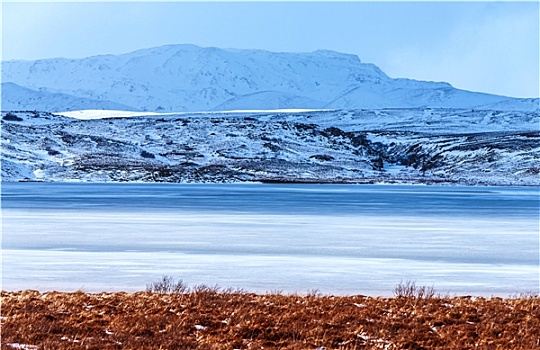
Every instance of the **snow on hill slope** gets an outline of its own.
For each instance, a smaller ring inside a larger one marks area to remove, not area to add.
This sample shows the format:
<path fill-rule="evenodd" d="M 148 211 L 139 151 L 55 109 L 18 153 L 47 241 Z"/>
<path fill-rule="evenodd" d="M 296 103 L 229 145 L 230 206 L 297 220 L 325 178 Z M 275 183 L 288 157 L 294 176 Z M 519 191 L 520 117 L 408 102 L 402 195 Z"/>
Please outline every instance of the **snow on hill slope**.
<path fill-rule="evenodd" d="M 99 111 L 65 113 L 72 118 L 47 113 L 25 112 L 2 114 L 2 181 L 137 181 L 160 182 L 232 182 L 245 181 L 358 182 L 362 183 L 379 182 L 511 185 L 540 185 L 540 114 L 536 112 L 511 112 L 452 109 L 388 109 L 384 110 L 338 110 L 291 112 L 219 112 L 152 115 L 144 112 L 134 113 L 130 118 L 126 113 Z"/>
<path fill-rule="evenodd" d="M 42 92 L 69 94 L 76 97 L 117 103 L 141 110 L 154 111 L 205 111 L 221 109 L 340 108 L 379 108 L 444 107 L 469 108 L 500 103 L 508 110 L 520 110 L 523 106 L 522 100 L 492 95 L 475 93 L 455 89 L 449 84 L 390 78 L 375 65 L 362 63 L 357 56 L 330 51 L 320 50 L 309 53 L 278 53 L 259 50 L 247 50 L 203 48 L 192 45 L 169 45 L 118 55 L 107 55 L 90 57 L 82 59 L 49 59 L 34 61 L 7 61 L 3 63 L 2 81 L 14 83 L 24 87 Z M 20 108 L 52 111 L 45 103 L 42 108 Z M 67 106 L 56 110 L 70 110 Z M 86 107 L 91 110 L 99 107 Z"/>
<path fill-rule="evenodd" d="M 114 109 L 135 111 L 135 108 L 117 103 L 87 98 L 83 98 L 63 93 L 54 93 L 43 91 L 38 91 L 23 87 L 13 83 L 1 83 L 1 90 L 2 100 L 1 109 L 7 111 L 34 110 L 44 111 L 75 110 L 90 109 L 88 108 L 96 109 L 109 110 Z"/>
<path fill-rule="evenodd" d="M 213 109 L 217 111 L 240 110 L 254 110 L 258 109 L 262 106 L 267 110 L 285 109 L 298 108 L 302 109 L 307 108 L 321 108 L 324 104 L 324 102 L 311 99 L 306 97 L 272 91 L 264 91 L 233 98 L 221 104 Z"/>
<path fill-rule="evenodd" d="M 374 91 L 372 87 L 368 86 L 360 86 L 344 94 L 330 103 L 324 106 L 326 108 L 361 108 L 365 109 L 382 108 L 427 108 L 431 107 L 444 108 L 462 108 L 481 107 L 476 104 L 481 100 L 487 105 L 495 107 L 495 103 L 502 103 L 509 100 L 494 95 L 472 92 L 456 89 L 450 86 L 446 86 L 423 89 L 414 89 L 403 87 L 398 87 L 389 91 L 385 90 Z M 507 106 L 511 106 L 512 110 L 521 110 L 522 104 L 518 104 L 518 101 L 509 101 Z"/>
<path fill-rule="evenodd" d="M 486 105 L 479 106 L 478 110 L 479 109 L 491 110 L 510 111 L 517 110 L 522 111 L 526 111 L 531 112 L 540 110 L 540 99 L 536 98 L 523 98 L 516 100 L 505 100 L 490 104 Z"/>

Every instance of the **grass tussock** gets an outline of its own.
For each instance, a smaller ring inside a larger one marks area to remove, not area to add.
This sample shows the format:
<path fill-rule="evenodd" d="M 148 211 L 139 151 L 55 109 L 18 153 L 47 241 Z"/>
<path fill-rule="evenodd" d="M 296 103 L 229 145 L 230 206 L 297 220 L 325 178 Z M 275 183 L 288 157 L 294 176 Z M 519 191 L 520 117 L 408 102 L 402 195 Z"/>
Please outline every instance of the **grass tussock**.
<path fill-rule="evenodd" d="M 1 297 L 2 348 L 9 349 L 9 344 L 24 344 L 36 349 L 278 349 L 522 349 L 540 349 L 540 298 L 536 295 L 515 296 L 510 298 L 452 297 L 436 295 L 431 288 L 418 287 L 407 283 L 397 285 L 394 298 L 355 296 L 325 296 L 315 292 L 306 295 L 254 294 L 239 290 L 221 290 L 216 287 L 201 286 L 188 289 L 183 283 L 165 279 L 148 286 L 146 292 L 88 294 L 83 292 L 67 293 L 56 292 L 42 293 L 36 291 L 2 292 Z"/>

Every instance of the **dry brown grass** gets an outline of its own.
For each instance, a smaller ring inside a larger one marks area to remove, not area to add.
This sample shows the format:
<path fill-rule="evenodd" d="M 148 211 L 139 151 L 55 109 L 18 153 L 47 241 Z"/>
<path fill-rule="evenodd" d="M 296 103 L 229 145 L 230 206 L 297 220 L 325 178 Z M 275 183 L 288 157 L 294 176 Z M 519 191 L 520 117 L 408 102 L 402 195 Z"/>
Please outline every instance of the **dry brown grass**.
<path fill-rule="evenodd" d="M 260 295 L 238 291 L 219 291 L 214 288 L 201 287 L 175 294 L 164 294 L 145 292 L 88 294 L 83 292 L 69 293 L 54 292 L 42 293 L 35 291 L 1 292 L 2 349 L 13 343 L 35 345 L 39 349 L 465 349 L 540 349 L 540 298 L 532 296 L 505 298 L 439 297 L 430 295 L 426 297 L 406 296 L 391 298 L 356 296 L 285 295 L 277 294 Z"/>

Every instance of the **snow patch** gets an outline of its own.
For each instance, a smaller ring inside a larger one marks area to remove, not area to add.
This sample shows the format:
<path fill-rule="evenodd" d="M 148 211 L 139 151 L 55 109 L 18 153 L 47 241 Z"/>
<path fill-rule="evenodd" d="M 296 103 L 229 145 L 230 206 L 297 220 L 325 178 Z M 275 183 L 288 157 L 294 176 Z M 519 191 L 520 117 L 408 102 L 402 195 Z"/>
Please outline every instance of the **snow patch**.
<path fill-rule="evenodd" d="M 14 349 L 33 350 L 37 350 L 38 348 L 38 346 L 34 345 L 23 344 L 19 343 L 6 343 L 5 345 L 10 347 Z"/>

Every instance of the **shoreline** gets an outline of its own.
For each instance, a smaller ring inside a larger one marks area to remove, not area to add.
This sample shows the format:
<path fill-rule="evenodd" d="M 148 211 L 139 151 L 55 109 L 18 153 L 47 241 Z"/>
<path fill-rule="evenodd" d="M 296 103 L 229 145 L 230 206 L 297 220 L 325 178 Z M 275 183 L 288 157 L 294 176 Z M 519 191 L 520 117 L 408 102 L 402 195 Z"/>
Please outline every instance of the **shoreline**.
<path fill-rule="evenodd" d="M 362 179 L 364 180 L 348 179 L 333 180 L 303 179 L 297 179 L 293 180 L 283 179 L 263 179 L 244 181 L 245 180 L 233 181 L 205 181 L 197 182 L 189 181 L 185 182 L 151 181 L 97 181 L 75 180 L 64 180 L 60 181 L 52 180 L 21 179 L 15 180 L 7 180 L 1 179 L 0 183 L 52 183 L 56 184 L 65 183 L 90 184 L 168 184 L 191 185 L 210 185 L 243 184 L 283 184 L 300 185 L 304 184 L 309 185 L 387 185 L 420 186 L 473 187 L 510 187 L 533 188 L 540 187 L 540 184 L 495 183 L 478 182 L 473 184 L 461 182 L 454 180 L 433 179 L 420 181 L 403 181 L 399 179 L 386 179 L 382 181 L 376 178 Z"/>

